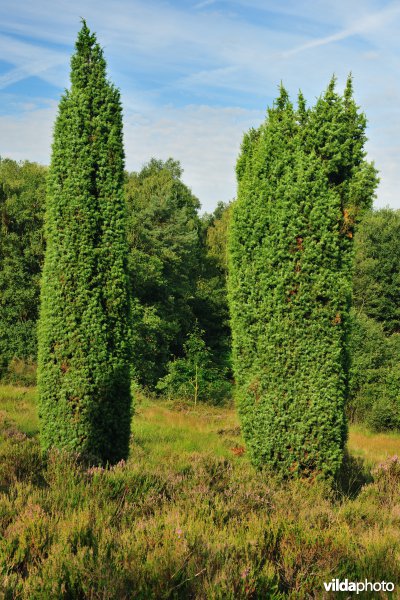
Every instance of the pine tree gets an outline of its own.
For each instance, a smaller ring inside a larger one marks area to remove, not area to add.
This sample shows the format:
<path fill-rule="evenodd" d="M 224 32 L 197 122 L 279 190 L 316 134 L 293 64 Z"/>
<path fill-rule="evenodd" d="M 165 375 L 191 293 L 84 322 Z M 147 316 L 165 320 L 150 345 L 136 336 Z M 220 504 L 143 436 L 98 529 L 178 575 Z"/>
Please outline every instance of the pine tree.
<path fill-rule="evenodd" d="M 83 21 L 71 62 L 71 89 L 62 96 L 55 126 L 46 205 L 45 232 L 47 243 L 42 281 L 39 332 L 39 411 L 41 422 L 41 442 L 45 452 L 52 447 L 63 448 L 80 453 L 83 458 L 94 463 L 116 462 L 128 455 L 131 407 L 129 367 L 129 309 L 125 207 L 123 195 L 124 159 L 122 136 L 122 117 L 119 91 L 106 79 L 106 65 L 102 50 Z"/>
<path fill-rule="evenodd" d="M 359 116 L 351 97 L 351 81 L 342 99 L 334 93 L 334 80 L 314 110 L 306 109 L 303 97 L 299 97 L 299 110 L 295 111 L 284 88 L 268 115 L 266 122 L 245 136 L 237 167 L 238 198 L 233 207 L 229 246 L 230 252 L 229 292 L 232 321 L 234 370 L 238 388 L 238 404 L 244 436 L 255 465 L 272 467 L 284 476 L 321 474 L 334 475 L 340 467 L 347 433 L 344 411 L 348 385 L 348 331 L 352 268 L 352 240 L 355 223 L 363 207 L 371 203 L 374 186 L 365 184 L 372 172 L 365 164 L 363 151 L 365 120 Z"/>

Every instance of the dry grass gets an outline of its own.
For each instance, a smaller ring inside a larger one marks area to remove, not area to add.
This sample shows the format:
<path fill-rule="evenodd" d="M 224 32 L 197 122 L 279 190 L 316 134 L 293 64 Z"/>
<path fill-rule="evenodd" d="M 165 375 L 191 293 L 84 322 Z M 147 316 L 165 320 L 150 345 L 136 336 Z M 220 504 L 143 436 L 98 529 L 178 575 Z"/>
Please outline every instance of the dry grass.
<path fill-rule="evenodd" d="M 400 456 L 400 435 L 395 433 L 391 434 L 387 433 L 382 433 L 376 434 L 358 426 L 350 428 L 348 447 L 351 454 L 361 457 L 368 464 L 372 466 L 378 463 L 382 462 L 390 456 L 396 455 Z"/>
<path fill-rule="evenodd" d="M 234 408 L 219 408 L 138 401 L 134 418 L 130 460 L 109 469 L 83 469 L 72 455 L 53 453 L 45 464 L 41 457 L 36 435 L 25 436 L 23 426 L 32 432 L 37 426 L 33 393 L 21 388 L 0 388 L 0 410 L 4 412 L 0 448 L 0 600 L 81 600 L 176 599 L 215 600 L 324 598 L 323 582 L 332 578 L 400 582 L 400 462 L 393 458 L 374 470 L 374 479 L 353 498 L 333 491 L 325 484 L 300 481 L 281 483 L 252 469 L 245 452 L 239 451 L 243 444 Z M 350 437 L 351 452 L 365 455 L 372 465 L 392 451 L 385 447 L 385 441 L 400 444 L 396 436 L 374 436 L 360 430 L 352 430 Z M 384 598 L 375 594 L 363 597 Z"/>
<path fill-rule="evenodd" d="M 32 387 L 27 387 L 7 385 L 0 385 L 0 425 L 3 419 L 8 419 L 12 421 L 25 433 L 29 435 L 37 434 L 39 430 L 39 425 L 36 407 L 36 389 Z"/>

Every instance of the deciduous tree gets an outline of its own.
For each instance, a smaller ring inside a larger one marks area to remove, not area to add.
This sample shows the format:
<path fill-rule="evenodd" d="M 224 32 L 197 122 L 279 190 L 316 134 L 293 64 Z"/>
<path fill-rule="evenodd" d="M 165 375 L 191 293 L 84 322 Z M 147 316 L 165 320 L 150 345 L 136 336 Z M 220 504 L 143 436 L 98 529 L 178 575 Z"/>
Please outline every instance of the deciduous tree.
<path fill-rule="evenodd" d="M 40 284 L 40 276 L 44 252 L 43 229 L 43 218 L 47 168 L 27 161 L 19 164 L 11 159 L 0 159 L 0 375 L 4 374 L 13 359 L 36 361 L 37 345 L 36 328 L 37 324 Z"/>

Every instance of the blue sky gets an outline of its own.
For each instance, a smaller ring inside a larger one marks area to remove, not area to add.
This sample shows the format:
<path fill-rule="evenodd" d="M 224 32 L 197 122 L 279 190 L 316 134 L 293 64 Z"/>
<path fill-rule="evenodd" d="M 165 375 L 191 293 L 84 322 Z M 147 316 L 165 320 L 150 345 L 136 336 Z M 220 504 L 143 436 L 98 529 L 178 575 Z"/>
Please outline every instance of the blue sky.
<path fill-rule="evenodd" d="M 111 80 L 120 88 L 124 110 L 124 128 L 127 169 L 136 170 L 151 157 L 179 159 L 184 169 L 184 180 L 199 198 L 205 210 L 212 210 L 219 200 L 227 201 L 235 196 L 234 168 L 244 130 L 261 123 L 281 80 L 294 99 L 300 87 L 311 105 L 322 92 L 335 72 L 341 90 L 350 71 L 353 75 L 356 99 L 368 117 L 368 158 L 374 161 L 382 176 L 375 205 L 400 208 L 400 41 L 400 1 L 370 0 L 293 0 L 277 2 L 270 0 L 162 0 L 67 0 L 0 0 L 0 155 L 19 159 L 27 159 L 49 164 L 53 124 L 60 95 L 69 84 L 69 63 L 81 17 L 85 18 L 105 50 Z"/>

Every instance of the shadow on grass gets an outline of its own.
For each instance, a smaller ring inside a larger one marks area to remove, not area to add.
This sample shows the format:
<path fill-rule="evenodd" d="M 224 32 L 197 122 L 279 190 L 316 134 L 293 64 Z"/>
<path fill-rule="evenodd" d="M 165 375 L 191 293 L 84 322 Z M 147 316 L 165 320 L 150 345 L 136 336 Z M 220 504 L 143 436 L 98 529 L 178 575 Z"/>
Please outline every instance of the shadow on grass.
<path fill-rule="evenodd" d="M 342 466 L 336 479 L 334 489 L 338 496 L 350 499 L 356 498 L 365 485 L 373 482 L 373 478 L 370 469 L 362 458 L 353 456 L 346 450 L 343 461 Z"/>

